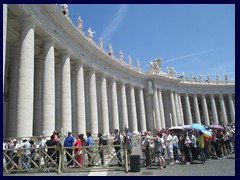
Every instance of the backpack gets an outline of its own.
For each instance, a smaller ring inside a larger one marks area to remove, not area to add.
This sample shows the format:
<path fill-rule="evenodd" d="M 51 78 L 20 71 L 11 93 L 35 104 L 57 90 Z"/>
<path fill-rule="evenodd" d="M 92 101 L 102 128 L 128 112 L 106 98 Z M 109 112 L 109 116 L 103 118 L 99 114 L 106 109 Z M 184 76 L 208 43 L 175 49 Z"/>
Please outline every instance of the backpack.
<path fill-rule="evenodd" d="M 103 139 L 103 145 L 108 145 L 108 140 L 107 139 Z"/>

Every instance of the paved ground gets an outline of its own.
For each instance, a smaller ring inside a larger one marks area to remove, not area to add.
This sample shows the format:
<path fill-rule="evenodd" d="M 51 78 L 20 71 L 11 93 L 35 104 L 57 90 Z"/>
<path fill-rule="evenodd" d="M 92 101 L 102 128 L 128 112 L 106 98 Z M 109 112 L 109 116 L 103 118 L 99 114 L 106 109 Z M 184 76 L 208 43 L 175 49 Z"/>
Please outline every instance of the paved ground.
<path fill-rule="evenodd" d="M 13 174 L 5 175 L 8 176 L 235 176 L 235 154 L 231 155 L 228 155 L 225 159 L 221 159 L 219 160 L 215 159 L 208 161 L 206 161 L 206 164 L 201 164 L 200 161 L 195 162 L 195 163 L 190 165 L 176 164 L 172 166 L 168 166 L 162 170 L 158 170 L 158 164 L 153 162 L 153 166 L 151 168 L 147 168 L 142 165 L 141 166 L 141 171 L 139 172 L 131 172 L 125 173 L 124 171 L 110 170 L 108 171 L 104 170 L 100 171 L 80 172 L 76 172 L 62 173 L 58 175 L 58 174 L 54 172 L 42 173 L 31 173 Z M 133 153 L 137 154 L 141 154 L 138 149 L 134 149 Z"/>

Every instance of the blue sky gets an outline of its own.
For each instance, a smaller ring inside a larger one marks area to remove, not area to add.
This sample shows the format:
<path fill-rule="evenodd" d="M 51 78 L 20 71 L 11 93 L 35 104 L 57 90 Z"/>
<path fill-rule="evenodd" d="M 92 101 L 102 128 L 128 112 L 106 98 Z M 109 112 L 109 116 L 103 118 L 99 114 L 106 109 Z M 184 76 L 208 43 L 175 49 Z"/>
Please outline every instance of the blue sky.
<path fill-rule="evenodd" d="M 162 71 L 166 72 L 166 66 L 173 66 L 177 72 L 179 77 L 183 71 L 188 78 L 192 72 L 196 78 L 201 73 L 204 80 L 209 72 L 212 79 L 216 79 L 216 75 L 219 74 L 221 79 L 224 79 L 224 74 L 228 72 L 230 80 L 235 80 L 235 5 L 217 4 L 184 5 L 184 4 L 175 5 L 169 4 L 144 4 L 140 5 L 134 4 L 100 4 L 96 5 L 88 4 L 69 4 L 69 16 L 77 27 L 77 17 L 81 16 L 83 23 L 83 31 L 87 34 L 88 27 L 92 27 L 92 30 L 96 32 L 94 35 L 94 41 L 98 43 L 98 38 L 102 35 L 104 48 L 108 51 L 109 44 L 112 44 L 115 56 L 119 58 L 119 52 L 121 48 L 124 54 L 124 59 L 127 63 L 129 54 L 132 58 L 132 64 L 136 67 L 136 60 L 139 59 L 141 63 L 141 68 L 145 70 L 149 69 L 149 62 L 158 57 L 163 57 Z"/>

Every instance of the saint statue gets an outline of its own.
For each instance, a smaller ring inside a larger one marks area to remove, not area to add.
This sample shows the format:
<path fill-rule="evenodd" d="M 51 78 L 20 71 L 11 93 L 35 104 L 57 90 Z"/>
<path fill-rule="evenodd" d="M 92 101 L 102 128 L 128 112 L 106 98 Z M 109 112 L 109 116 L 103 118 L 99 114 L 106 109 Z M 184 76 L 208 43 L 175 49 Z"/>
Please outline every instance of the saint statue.
<path fill-rule="evenodd" d="M 191 78 L 193 81 L 194 77 L 193 73 L 190 73 Z"/>
<path fill-rule="evenodd" d="M 122 50 L 120 50 L 120 60 L 123 60 L 124 55 L 123 54 Z"/>
<path fill-rule="evenodd" d="M 102 48 L 103 46 L 102 37 L 100 37 L 99 40 L 99 47 Z"/>
<path fill-rule="evenodd" d="M 182 72 L 182 78 L 185 79 L 186 77 L 184 72 Z"/>
<path fill-rule="evenodd" d="M 210 76 L 211 76 L 208 72 L 207 79 L 209 83 L 210 81 Z"/>
<path fill-rule="evenodd" d="M 216 81 L 219 81 L 220 80 L 220 76 L 218 74 L 216 77 Z"/>
<path fill-rule="evenodd" d="M 137 66 L 139 70 L 140 68 L 140 62 L 138 58 L 137 60 Z"/>
<path fill-rule="evenodd" d="M 68 9 L 68 5 L 66 4 L 61 4 L 62 11 L 65 16 L 68 16 L 69 14 Z"/>
<path fill-rule="evenodd" d="M 109 54 L 110 56 L 113 55 L 113 49 L 111 43 L 109 46 Z"/>
<path fill-rule="evenodd" d="M 130 55 L 128 57 L 129 65 L 133 64 L 132 63 L 132 59 Z"/>
<path fill-rule="evenodd" d="M 228 74 L 226 72 L 225 77 L 225 81 L 228 81 Z"/>
<path fill-rule="evenodd" d="M 88 38 L 92 40 L 93 39 L 93 35 L 95 32 L 94 30 L 94 33 L 91 29 L 91 27 L 89 27 L 88 32 Z"/>
<path fill-rule="evenodd" d="M 150 61 L 149 63 L 150 67 L 150 70 L 153 70 L 154 68 L 154 62 Z"/>
<path fill-rule="evenodd" d="M 83 19 L 82 21 L 81 16 L 79 16 L 78 19 L 78 29 L 82 31 L 83 27 Z"/>
<path fill-rule="evenodd" d="M 203 75 L 199 74 L 199 79 L 200 83 L 202 80 L 202 76 Z"/>

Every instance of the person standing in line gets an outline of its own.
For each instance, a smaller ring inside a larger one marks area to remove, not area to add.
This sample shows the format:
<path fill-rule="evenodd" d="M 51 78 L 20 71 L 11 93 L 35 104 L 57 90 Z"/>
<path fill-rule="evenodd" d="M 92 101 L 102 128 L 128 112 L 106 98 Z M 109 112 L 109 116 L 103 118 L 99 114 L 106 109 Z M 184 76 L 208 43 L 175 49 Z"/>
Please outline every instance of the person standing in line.
<path fill-rule="evenodd" d="M 67 166 L 69 167 L 73 167 L 73 161 L 71 156 L 73 155 L 73 151 L 72 147 L 74 142 L 74 138 L 72 137 L 72 133 L 70 132 L 68 132 L 68 137 L 66 137 L 64 143 L 64 147 L 66 147 L 66 156 L 68 164 Z"/>
<path fill-rule="evenodd" d="M 91 167 L 93 164 L 93 159 L 92 158 L 93 154 L 92 156 L 93 150 L 93 140 L 91 136 L 91 133 L 89 132 L 87 132 L 87 138 L 85 146 L 88 148 L 86 148 L 88 152 L 87 154 L 88 158 L 88 163 L 87 167 Z"/>
<path fill-rule="evenodd" d="M 118 130 L 119 129 L 115 129 L 114 131 L 115 137 L 113 143 L 113 145 L 120 145 L 121 143 L 120 134 Z M 121 147 L 114 147 L 116 153 L 117 155 L 119 168 L 120 167 L 122 166 L 122 162 L 121 153 L 120 151 Z"/>
<path fill-rule="evenodd" d="M 22 163 L 25 169 L 30 169 L 30 164 L 29 159 L 31 155 L 30 149 L 31 147 L 31 145 L 27 139 L 25 139 L 21 142 L 23 142 L 22 148 L 24 148 L 24 153 L 22 159 Z"/>
<path fill-rule="evenodd" d="M 142 146 L 142 150 L 145 154 L 146 159 L 146 163 L 145 167 L 151 167 L 152 165 L 151 155 L 149 147 L 150 145 L 150 139 L 149 139 L 150 137 L 148 132 L 146 130 L 144 133 L 144 138 L 141 145 Z"/>
<path fill-rule="evenodd" d="M 126 139 L 127 143 L 127 147 L 128 147 L 127 151 L 128 155 L 128 160 L 130 160 L 130 157 L 132 153 L 133 144 L 132 141 L 132 134 L 128 128 L 127 130 Z"/>
<path fill-rule="evenodd" d="M 80 135 L 77 135 L 76 137 L 76 141 L 73 145 L 78 148 L 74 148 L 74 153 L 75 159 L 81 166 L 82 168 L 83 162 L 82 153 L 82 149 L 80 148 L 82 145 L 81 138 L 80 140 Z M 77 167 L 79 166 L 77 165 L 76 165 Z"/>
<path fill-rule="evenodd" d="M 176 165 L 178 162 L 179 164 L 178 150 L 178 138 L 175 132 L 173 131 L 172 130 L 172 134 L 173 140 L 172 138 L 173 152 Z"/>
<path fill-rule="evenodd" d="M 99 142 L 98 143 L 99 146 L 103 146 L 103 140 L 102 133 L 98 133 Z M 98 149 L 101 160 L 101 164 L 103 165 L 103 149 L 104 148 L 100 147 Z"/>
<path fill-rule="evenodd" d="M 171 160 L 171 163 L 168 165 L 174 165 L 174 159 L 173 150 L 172 139 L 173 139 L 169 131 L 170 130 L 166 130 L 166 135 L 167 137 L 165 141 L 166 148 L 168 155 L 168 156 Z"/>
<path fill-rule="evenodd" d="M 192 131 L 190 131 L 189 134 L 190 142 L 191 140 L 190 146 L 192 157 L 192 162 L 194 160 L 198 160 L 197 147 L 196 138 Z"/>
<path fill-rule="evenodd" d="M 205 157 L 203 149 L 204 149 L 204 140 L 203 133 L 204 132 L 200 131 L 199 130 L 197 138 L 198 146 L 198 152 L 200 153 L 202 164 L 205 164 Z"/>
<path fill-rule="evenodd" d="M 165 167 L 166 167 L 165 162 L 165 160 L 162 155 L 162 144 L 164 143 L 163 141 L 161 132 L 157 131 L 154 132 L 154 136 L 153 138 L 149 138 L 149 139 L 154 140 L 154 152 L 156 157 L 158 158 L 159 162 L 159 169 L 162 170 L 164 166 Z"/>

